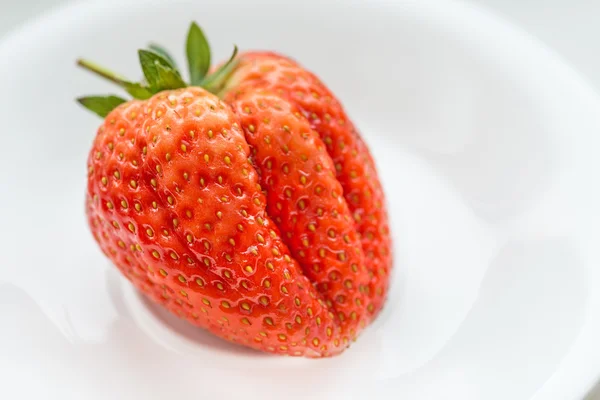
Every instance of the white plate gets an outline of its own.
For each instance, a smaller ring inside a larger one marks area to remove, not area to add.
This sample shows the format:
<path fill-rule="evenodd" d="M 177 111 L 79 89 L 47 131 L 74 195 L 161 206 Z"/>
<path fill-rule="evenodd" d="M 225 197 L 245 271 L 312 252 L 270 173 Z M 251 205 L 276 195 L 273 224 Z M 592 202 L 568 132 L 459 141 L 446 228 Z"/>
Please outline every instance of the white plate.
<path fill-rule="evenodd" d="M 24 27 L 0 44 L 1 205 L 0 300 L 0 398 L 87 399 L 243 398 L 252 399 L 338 398 L 469 399 L 578 399 L 600 375 L 599 171 L 600 103 L 588 86 L 556 57 L 531 38 L 482 11 L 461 3 L 433 1 L 336 1 L 308 0 L 291 2 L 219 0 L 177 2 L 103 0 L 68 6 Z M 99 252 L 87 228 L 83 208 L 87 152 L 99 120 L 73 103 L 77 95 L 114 91 L 107 84 L 74 67 L 76 56 L 87 56 L 137 78 L 136 49 L 153 38 L 182 53 L 183 39 L 190 19 L 198 20 L 208 33 L 218 58 L 224 58 L 235 41 L 242 49 L 267 48 L 288 53 L 319 74 L 341 98 L 374 151 L 387 192 L 395 238 L 396 270 L 386 311 L 349 351 L 336 358 L 319 361 L 266 356 L 232 346 L 174 319 L 142 300 Z"/>

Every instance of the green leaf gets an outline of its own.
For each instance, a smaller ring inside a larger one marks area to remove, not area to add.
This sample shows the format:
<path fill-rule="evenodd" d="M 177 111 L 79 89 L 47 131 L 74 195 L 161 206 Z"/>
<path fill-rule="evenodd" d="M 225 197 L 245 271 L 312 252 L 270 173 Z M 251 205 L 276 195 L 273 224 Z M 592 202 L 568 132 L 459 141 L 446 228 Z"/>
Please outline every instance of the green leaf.
<path fill-rule="evenodd" d="M 143 100 L 151 97 L 153 93 L 147 88 L 141 84 L 132 82 L 122 76 L 107 69 L 97 64 L 87 60 L 80 59 L 77 62 L 79 66 L 122 87 L 128 93 L 135 98 Z"/>
<path fill-rule="evenodd" d="M 150 98 L 153 94 L 148 88 L 139 83 L 127 82 L 123 82 L 123 87 L 130 95 L 136 99 L 144 100 Z"/>
<path fill-rule="evenodd" d="M 93 96 L 78 98 L 77 101 L 86 108 L 91 111 L 104 118 L 114 109 L 121 104 L 126 102 L 126 100 L 114 95 L 108 96 Z"/>
<path fill-rule="evenodd" d="M 211 60 L 210 47 L 204 34 L 200 27 L 193 21 L 189 29 L 186 45 L 186 50 L 191 83 L 191 85 L 199 85 L 206 75 L 210 67 Z"/>
<path fill-rule="evenodd" d="M 154 93 L 165 90 L 181 88 L 186 86 L 178 71 L 172 68 L 166 60 L 161 56 L 151 51 L 145 50 L 139 50 L 139 58 L 144 75 L 151 91 Z"/>
<path fill-rule="evenodd" d="M 201 82 L 201 86 L 207 90 L 214 94 L 218 94 L 219 92 L 224 86 L 229 76 L 233 72 L 239 61 L 235 59 L 237 55 L 238 51 L 237 46 L 234 46 L 234 50 L 229 60 L 218 69 L 212 74 L 208 76 Z"/>
<path fill-rule="evenodd" d="M 161 46 L 157 44 L 151 43 L 148 47 L 149 49 L 162 57 L 167 61 L 168 61 L 170 67 L 173 69 L 177 70 L 178 68 L 176 62 L 175 62 L 173 57 L 168 53 L 168 51 Z"/>

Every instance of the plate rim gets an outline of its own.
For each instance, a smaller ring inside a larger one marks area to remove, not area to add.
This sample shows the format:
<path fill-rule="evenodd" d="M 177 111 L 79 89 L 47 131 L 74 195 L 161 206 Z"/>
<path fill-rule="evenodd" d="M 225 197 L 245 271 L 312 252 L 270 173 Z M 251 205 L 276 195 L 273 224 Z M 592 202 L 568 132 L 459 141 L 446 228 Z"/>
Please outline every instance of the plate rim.
<path fill-rule="evenodd" d="M 483 33 L 502 37 L 506 39 L 502 46 L 512 45 L 529 52 L 537 65 L 548 68 L 575 93 L 593 109 L 600 110 L 600 98 L 587 78 L 577 70 L 557 52 L 519 26 L 505 19 L 488 8 L 462 0 L 402 0 L 394 2 L 383 0 L 370 0 L 369 5 L 395 9 L 403 5 L 411 7 L 417 12 L 426 14 L 427 10 L 436 9 L 436 17 L 455 24 L 461 21 L 468 24 L 469 28 L 477 27 Z M 20 43 L 25 43 L 40 34 L 48 27 L 56 28 L 58 21 L 73 19 L 75 14 L 85 14 L 97 7 L 113 3 L 124 7 L 142 3 L 157 3 L 161 0 L 87 0 L 81 1 L 72 0 L 54 6 L 48 10 L 30 19 L 0 37 L 0 53 L 11 54 L 11 49 L 18 48 Z M 532 395 L 531 399 L 546 398 L 560 399 L 553 392 L 558 393 L 555 389 L 561 386 L 562 392 L 574 400 L 584 398 L 600 380 L 600 365 L 594 365 L 590 360 L 587 365 L 575 364 L 567 359 L 568 355 L 582 346 L 581 332 L 569 350 L 546 382 Z M 589 311 L 582 332 L 585 328 L 600 331 L 600 318 L 593 319 Z M 306 4 L 326 1 L 333 4 L 341 4 L 343 0 L 305 0 Z M 575 369 L 579 374 L 570 373 L 567 379 L 559 377 L 565 369 Z M 587 345 L 588 350 L 595 349 L 595 353 L 600 353 L 600 343 Z M 343 3 L 350 2 L 361 5 L 366 5 L 368 0 L 348 0 Z M 277 2 L 276 0 L 259 0 L 261 5 Z M 565 384 L 571 389 L 564 393 Z M 590 302 L 590 310 L 594 305 L 593 298 Z M 590 120 L 598 121 L 594 116 L 590 116 Z M 588 371 L 587 377 L 581 372 Z M 178 2 L 187 2 L 184 0 L 174 0 Z M 479 37 L 475 40 L 485 40 Z M 576 378 L 579 384 L 574 384 Z"/>

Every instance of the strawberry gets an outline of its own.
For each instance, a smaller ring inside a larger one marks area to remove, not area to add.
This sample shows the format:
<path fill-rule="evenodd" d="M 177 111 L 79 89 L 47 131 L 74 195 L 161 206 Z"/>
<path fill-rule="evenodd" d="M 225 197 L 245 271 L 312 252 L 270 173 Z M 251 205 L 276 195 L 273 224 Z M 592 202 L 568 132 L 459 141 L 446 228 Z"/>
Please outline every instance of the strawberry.
<path fill-rule="evenodd" d="M 315 77 L 281 56 L 252 52 L 236 58 L 237 48 L 230 60 L 209 75 L 210 56 L 206 39 L 197 24 L 192 24 L 188 35 L 187 48 L 191 87 L 184 82 L 172 58 L 160 46 L 138 51 L 145 81 L 137 84 L 84 60 L 79 65 L 115 82 L 136 99 L 129 101 L 116 96 L 81 97 L 78 102 L 104 118 L 95 138 L 88 160 L 87 214 L 91 230 L 102 251 L 140 291 L 175 314 L 232 342 L 272 353 L 313 357 L 333 356 L 342 352 L 371 321 L 383 304 L 390 265 L 390 243 L 382 193 L 372 160 L 337 101 Z M 323 98 L 304 102 L 295 97 L 299 85 Z M 285 77 L 294 70 L 295 85 Z"/>

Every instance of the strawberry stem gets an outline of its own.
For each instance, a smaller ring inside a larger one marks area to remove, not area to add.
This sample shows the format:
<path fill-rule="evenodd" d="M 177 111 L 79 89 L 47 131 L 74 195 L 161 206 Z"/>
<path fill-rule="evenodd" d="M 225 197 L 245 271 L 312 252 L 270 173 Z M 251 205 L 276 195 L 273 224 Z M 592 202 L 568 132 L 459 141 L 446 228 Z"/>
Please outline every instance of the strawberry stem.
<path fill-rule="evenodd" d="M 127 79 L 99 65 L 87 60 L 79 59 L 77 61 L 77 65 L 110 81 L 113 82 L 122 87 L 125 87 Z"/>
<path fill-rule="evenodd" d="M 77 64 L 88 71 L 93 73 L 114 83 L 119 86 L 136 99 L 146 99 L 150 97 L 154 94 L 150 89 L 143 84 L 129 81 L 124 77 L 113 72 L 88 60 L 81 59 L 77 60 Z"/>
<path fill-rule="evenodd" d="M 138 52 L 141 66 L 146 80 L 139 82 L 134 82 L 93 62 L 82 59 L 77 60 L 77 64 L 84 69 L 118 85 L 134 98 L 141 100 L 147 99 L 161 91 L 182 88 L 188 85 L 183 79 L 172 58 L 162 47 L 155 45 L 150 45 L 148 50 L 143 49 Z M 207 75 L 210 68 L 210 47 L 207 40 L 199 26 L 193 22 L 189 29 L 186 47 L 191 78 L 191 85 L 200 86 L 216 95 L 220 96 L 237 64 L 236 58 L 238 50 L 236 45 L 229 60 L 212 73 Z M 84 106 L 101 116 L 110 111 L 110 107 L 116 107 L 122 99 L 115 96 L 91 96 L 79 101 Z"/>

